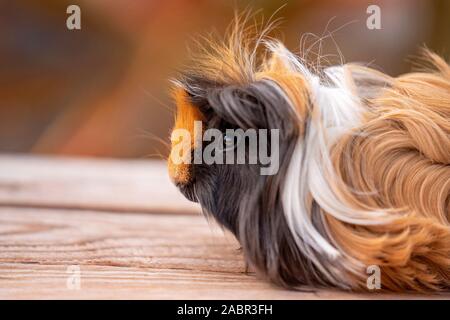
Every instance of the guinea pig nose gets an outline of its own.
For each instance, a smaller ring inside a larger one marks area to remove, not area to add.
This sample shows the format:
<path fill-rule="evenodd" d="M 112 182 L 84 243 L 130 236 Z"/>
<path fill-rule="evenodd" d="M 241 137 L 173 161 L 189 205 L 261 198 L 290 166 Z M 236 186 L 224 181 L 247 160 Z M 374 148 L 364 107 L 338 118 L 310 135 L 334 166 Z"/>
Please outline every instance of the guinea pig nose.
<path fill-rule="evenodd" d="M 192 168 L 190 164 L 184 163 L 176 163 L 171 159 L 173 158 L 169 157 L 168 162 L 168 168 L 169 176 L 173 183 L 178 186 L 183 186 L 189 184 L 192 179 Z"/>

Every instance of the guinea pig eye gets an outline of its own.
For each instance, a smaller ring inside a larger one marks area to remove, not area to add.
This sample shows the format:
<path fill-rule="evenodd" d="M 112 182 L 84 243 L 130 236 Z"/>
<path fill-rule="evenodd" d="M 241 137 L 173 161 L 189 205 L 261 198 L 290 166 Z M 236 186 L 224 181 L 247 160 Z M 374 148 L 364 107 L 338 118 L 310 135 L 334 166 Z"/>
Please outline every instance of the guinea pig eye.
<path fill-rule="evenodd" d="M 224 142 L 226 146 L 230 146 L 234 145 L 234 137 L 232 137 L 228 135 L 225 134 L 223 140 L 224 138 Z"/>
<path fill-rule="evenodd" d="M 236 145 L 236 138 L 234 135 L 230 135 L 224 134 L 223 139 L 223 149 L 224 151 L 234 149 Z"/>

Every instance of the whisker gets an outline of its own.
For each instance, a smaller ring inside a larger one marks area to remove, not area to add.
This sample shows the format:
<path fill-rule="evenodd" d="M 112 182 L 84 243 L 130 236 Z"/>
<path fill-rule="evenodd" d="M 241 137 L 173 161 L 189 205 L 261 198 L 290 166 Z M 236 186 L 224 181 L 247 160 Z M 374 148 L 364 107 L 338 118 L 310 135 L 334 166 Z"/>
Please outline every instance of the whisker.
<path fill-rule="evenodd" d="M 168 150 L 170 150 L 170 146 L 171 147 L 169 142 L 163 139 L 155 134 L 151 132 L 149 132 L 143 129 L 140 130 L 143 131 L 135 136 L 137 138 L 141 138 L 150 139 L 158 142 Z"/>
<path fill-rule="evenodd" d="M 158 103 L 165 111 L 169 111 L 171 114 L 174 113 L 174 108 L 164 103 L 150 92 L 149 90 L 142 88 L 142 89 L 146 96 L 150 98 L 154 101 Z"/>

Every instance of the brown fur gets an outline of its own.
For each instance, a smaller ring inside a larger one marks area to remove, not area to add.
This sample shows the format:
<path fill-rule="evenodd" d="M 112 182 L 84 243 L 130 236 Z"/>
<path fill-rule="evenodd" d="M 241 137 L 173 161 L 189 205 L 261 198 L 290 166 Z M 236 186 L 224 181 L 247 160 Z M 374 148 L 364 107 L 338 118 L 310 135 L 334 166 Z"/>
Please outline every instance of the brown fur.
<path fill-rule="evenodd" d="M 367 265 L 375 264 L 382 267 L 383 285 L 386 289 L 398 291 L 409 289 L 417 291 L 447 289 L 450 285 L 450 96 L 450 67 L 434 54 L 429 54 L 430 59 L 437 67 L 438 71 L 427 73 L 414 73 L 399 77 L 394 82 L 392 88 L 384 90 L 380 97 L 371 100 L 372 110 L 367 116 L 367 122 L 359 129 L 360 135 L 349 135 L 340 141 L 333 149 L 332 155 L 337 173 L 349 187 L 367 194 L 358 196 L 341 191 L 341 195 L 350 204 L 357 208 L 388 209 L 400 218 L 386 225 L 370 227 L 357 227 L 345 224 L 327 216 L 332 235 L 336 242 L 346 253 Z M 356 286 L 365 286 L 361 278 Z"/>

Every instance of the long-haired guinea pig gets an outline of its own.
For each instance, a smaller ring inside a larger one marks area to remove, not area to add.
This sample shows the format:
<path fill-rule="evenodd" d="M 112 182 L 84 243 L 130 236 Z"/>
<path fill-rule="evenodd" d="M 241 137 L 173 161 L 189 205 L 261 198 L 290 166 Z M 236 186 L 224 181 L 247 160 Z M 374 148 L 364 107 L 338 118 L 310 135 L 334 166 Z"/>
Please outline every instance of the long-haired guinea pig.
<path fill-rule="evenodd" d="M 442 58 L 430 52 L 425 53 L 429 68 L 394 78 L 370 68 L 353 64 L 337 65 L 313 72 L 302 58 L 293 54 L 280 42 L 241 25 L 238 18 L 235 26 L 222 41 L 206 41 L 193 55 L 191 63 L 174 82 L 173 91 L 177 109 L 168 166 L 171 179 L 188 199 L 198 202 L 205 213 L 234 234 L 241 245 L 247 264 L 271 281 L 287 288 L 315 288 L 332 287 L 356 291 L 367 290 L 368 271 L 372 265 L 379 268 L 382 289 L 393 291 L 448 291 L 450 286 L 450 67 Z M 220 161 L 220 155 L 242 144 L 247 146 L 254 134 L 244 134 L 250 130 L 257 135 L 264 133 L 266 137 L 256 148 L 263 148 L 276 165 L 272 172 L 263 172 L 270 164 L 251 160 L 256 150 L 245 146 L 241 161 Z M 215 149 L 207 154 L 216 161 L 206 161 L 205 154 L 212 143 Z M 228 134 L 240 130 L 245 136 Z"/>

